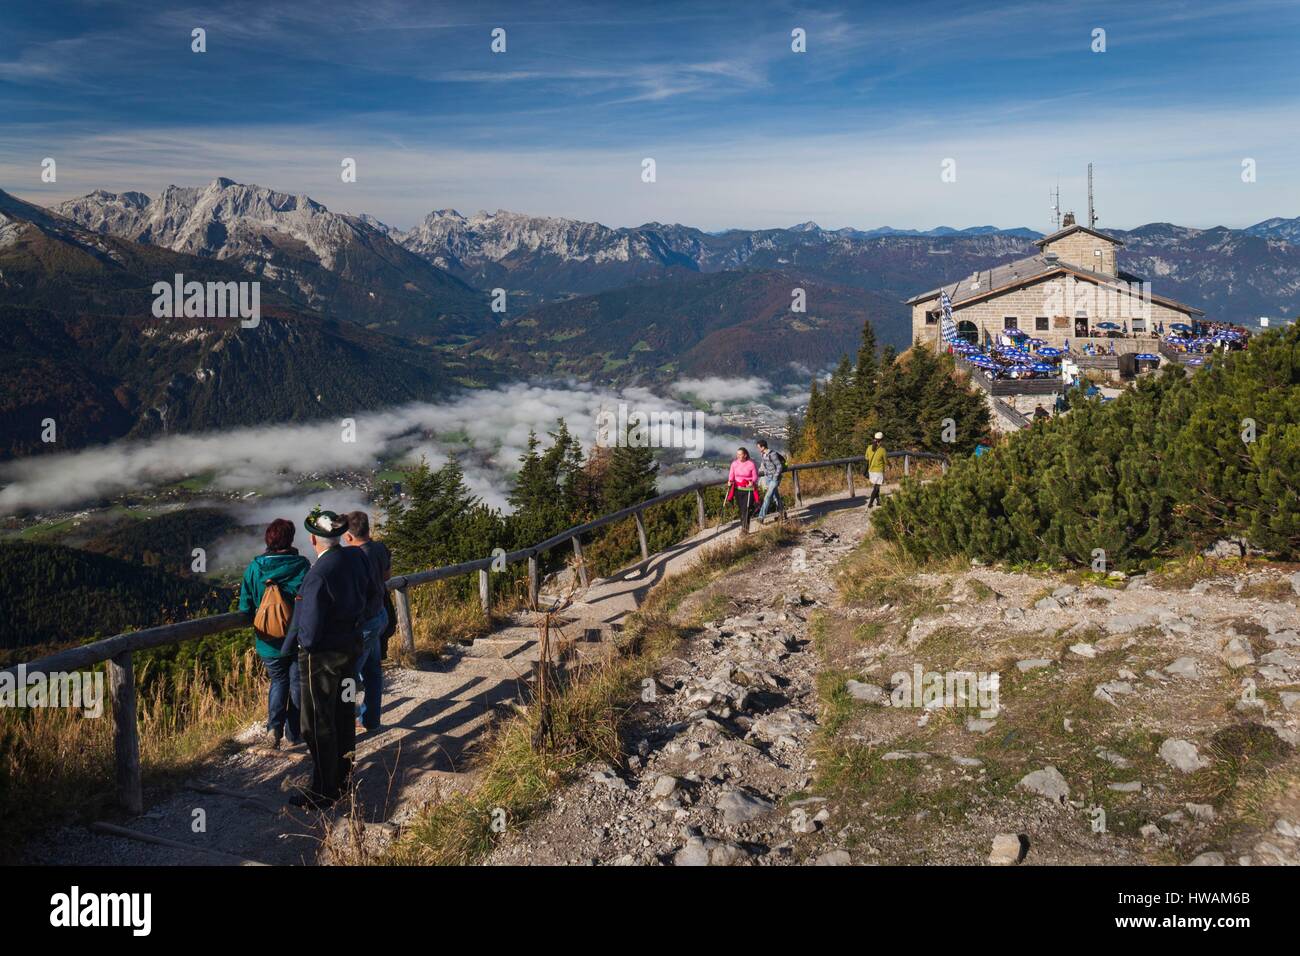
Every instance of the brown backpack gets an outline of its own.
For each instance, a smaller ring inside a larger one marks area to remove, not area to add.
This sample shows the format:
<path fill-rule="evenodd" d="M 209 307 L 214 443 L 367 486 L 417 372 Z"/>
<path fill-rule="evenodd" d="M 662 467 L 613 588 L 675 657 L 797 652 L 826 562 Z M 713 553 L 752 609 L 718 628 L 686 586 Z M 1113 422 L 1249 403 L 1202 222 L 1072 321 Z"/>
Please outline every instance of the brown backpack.
<path fill-rule="evenodd" d="M 264 592 L 254 617 L 253 624 L 255 630 L 264 637 L 272 639 L 282 639 L 287 635 L 292 614 L 292 604 L 286 599 L 277 583 L 269 580 L 265 585 Z"/>

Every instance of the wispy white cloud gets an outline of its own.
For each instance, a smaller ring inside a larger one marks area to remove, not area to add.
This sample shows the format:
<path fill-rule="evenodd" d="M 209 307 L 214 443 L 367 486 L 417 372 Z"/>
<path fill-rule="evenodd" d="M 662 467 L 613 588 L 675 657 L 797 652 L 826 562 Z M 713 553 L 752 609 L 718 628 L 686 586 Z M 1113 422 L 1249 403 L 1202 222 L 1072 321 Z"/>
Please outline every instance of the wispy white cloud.
<path fill-rule="evenodd" d="M 857 131 L 670 137 L 596 148 L 450 147 L 411 136 L 398 143 L 366 133 L 360 125 L 188 128 L 102 135 L 84 134 L 52 149 L 37 130 L 18 126 L 0 146 L 0 185 L 25 199 L 48 204 L 99 188 L 140 190 L 152 195 L 168 184 L 196 184 L 220 175 L 315 197 L 337 211 L 372 214 L 398 227 L 410 227 L 433 208 L 498 209 L 591 220 L 615 226 L 675 221 L 707 229 L 774 227 L 814 219 L 824 227 L 984 225 L 1045 227 L 1048 191 L 1059 179 L 1066 206 L 1083 207 L 1085 163 L 1096 162 L 1098 202 L 1102 224 L 1116 229 L 1159 220 L 1194 226 L 1240 226 L 1300 210 L 1300 163 L 1290 132 L 1300 104 L 1148 111 L 1119 107 L 1065 110 L 1047 100 L 1043 110 L 1024 109 L 1016 118 L 971 116 L 948 124 L 920 115 Z M 39 161 L 48 154 L 59 160 L 59 183 L 41 184 Z M 358 159 L 358 182 L 341 184 L 338 163 L 345 155 Z M 657 161 L 657 183 L 641 182 L 641 160 L 648 155 Z M 1241 183 L 1241 160 L 1256 159 L 1257 182 Z M 956 160 L 956 182 L 942 182 L 940 162 Z"/>
<path fill-rule="evenodd" d="M 545 439 L 560 418 L 588 450 L 597 440 L 598 414 L 621 403 L 643 411 L 683 413 L 669 434 L 662 436 L 664 447 L 687 449 L 695 443 L 678 429 L 691 413 L 690 406 L 636 386 L 616 392 L 570 381 L 565 384 L 517 384 L 466 393 L 443 403 L 418 403 L 356 415 L 352 441 L 346 441 L 340 421 L 235 429 L 219 432 L 168 436 L 146 441 L 123 441 L 73 452 L 22 459 L 0 465 L 0 514 L 73 507 L 120 494 L 163 486 L 192 476 L 209 475 L 216 492 L 256 492 L 264 499 L 303 498 L 298 488 L 300 476 L 372 471 L 380 462 L 413 464 L 423 457 L 437 468 L 454 456 L 461 464 L 469 488 L 492 506 L 506 508 L 511 478 L 527 448 L 530 430 Z M 719 415 L 709 414 L 701 444 L 706 453 L 726 455 L 734 440 Z M 717 393 L 750 394 L 750 382 L 730 389 L 726 380 L 714 379 L 710 385 Z M 354 499 L 346 489 L 334 493 Z"/>

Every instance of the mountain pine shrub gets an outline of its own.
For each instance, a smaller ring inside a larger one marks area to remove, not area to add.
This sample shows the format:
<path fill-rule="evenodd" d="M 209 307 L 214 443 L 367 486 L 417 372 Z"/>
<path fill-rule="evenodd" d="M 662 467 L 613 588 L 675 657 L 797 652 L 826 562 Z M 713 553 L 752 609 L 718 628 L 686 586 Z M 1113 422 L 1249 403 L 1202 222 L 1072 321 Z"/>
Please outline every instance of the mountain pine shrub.
<path fill-rule="evenodd" d="M 1074 398 L 1069 414 L 1023 431 L 985 456 L 956 459 L 945 478 L 923 485 L 911 481 L 885 501 L 875 521 L 880 534 L 920 560 L 960 555 L 985 561 L 1092 564 L 1098 548 L 1104 551 L 1107 569 L 1136 569 L 1155 559 L 1186 553 L 1227 537 L 1245 537 L 1254 546 L 1284 559 L 1300 557 L 1300 326 L 1293 325 L 1256 337 L 1247 351 L 1214 356 L 1202 371 L 1189 378 L 1178 366 L 1142 380 L 1112 403 Z"/>

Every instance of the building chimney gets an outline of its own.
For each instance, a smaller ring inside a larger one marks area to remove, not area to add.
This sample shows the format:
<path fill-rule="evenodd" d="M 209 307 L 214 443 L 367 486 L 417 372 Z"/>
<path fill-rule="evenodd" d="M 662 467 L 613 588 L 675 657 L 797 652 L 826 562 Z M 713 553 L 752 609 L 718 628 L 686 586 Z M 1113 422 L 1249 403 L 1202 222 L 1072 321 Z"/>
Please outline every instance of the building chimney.
<path fill-rule="evenodd" d="M 1076 223 L 1075 214 L 1071 211 L 1065 213 L 1062 223 L 1062 228 L 1067 228 L 1075 225 Z"/>

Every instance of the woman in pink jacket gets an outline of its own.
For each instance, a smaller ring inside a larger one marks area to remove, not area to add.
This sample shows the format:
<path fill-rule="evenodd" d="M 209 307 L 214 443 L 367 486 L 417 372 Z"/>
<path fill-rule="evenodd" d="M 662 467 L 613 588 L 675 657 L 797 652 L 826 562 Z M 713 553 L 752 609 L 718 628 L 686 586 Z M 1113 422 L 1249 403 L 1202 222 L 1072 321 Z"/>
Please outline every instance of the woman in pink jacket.
<path fill-rule="evenodd" d="M 757 469 L 746 448 L 742 447 L 737 450 L 736 456 L 730 466 L 727 490 L 727 500 L 731 500 L 733 494 L 735 495 L 742 534 L 748 534 L 751 510 L 757 499 Z"/>

